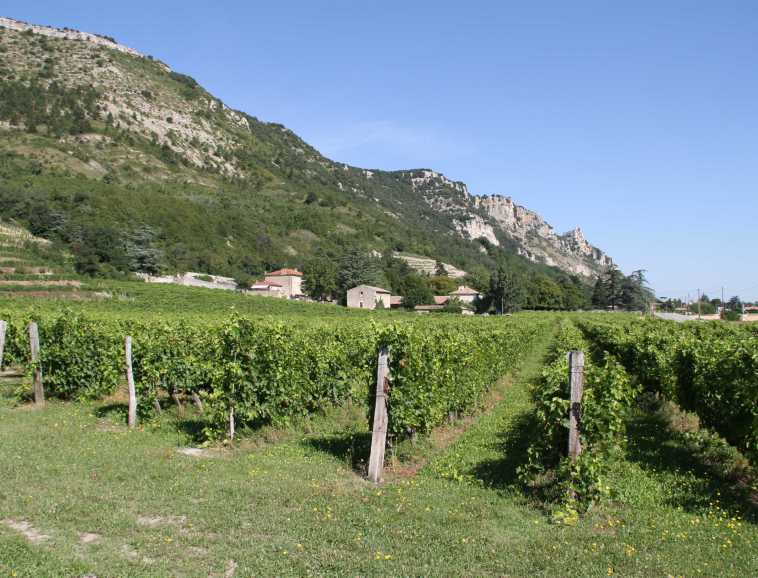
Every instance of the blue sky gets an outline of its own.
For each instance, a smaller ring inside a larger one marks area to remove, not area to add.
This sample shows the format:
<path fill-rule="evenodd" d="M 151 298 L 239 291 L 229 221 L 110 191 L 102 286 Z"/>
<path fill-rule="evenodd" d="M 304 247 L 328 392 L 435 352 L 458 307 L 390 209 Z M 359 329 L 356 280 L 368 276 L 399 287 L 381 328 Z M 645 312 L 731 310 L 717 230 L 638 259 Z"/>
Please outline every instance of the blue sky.
<path fill-rule="evenodd" d="M 371 1 L 183 2 L 3 1 L 0 13 L 32 22 L 107 34 L 190 75 L 231 106 L 266 120 L 284 123 L 332 159 L 368 168 L 433 168 L 468 184 L 472 193 L 504 193 L 542 215 L 561 232 L 581 224 L 587 238 L 608 252 L 626 272 L 644 267 L 659 295 L 683 297 L 700 289 L 716 295 L 725 284 L 727 293 L 758 300 L 758 3 L 748 1 L 524 2 Z"/>

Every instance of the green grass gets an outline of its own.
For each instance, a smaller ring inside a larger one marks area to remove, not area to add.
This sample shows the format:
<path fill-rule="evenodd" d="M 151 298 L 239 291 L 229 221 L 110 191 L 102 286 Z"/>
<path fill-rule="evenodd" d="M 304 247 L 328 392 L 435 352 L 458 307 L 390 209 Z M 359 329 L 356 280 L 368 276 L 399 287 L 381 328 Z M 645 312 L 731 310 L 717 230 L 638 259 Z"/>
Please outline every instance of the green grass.
<path fill-rule="evenodd" d="M 710 475 L 677 436 L 646 413 L 635 418 L 628 459 L 618 463 L 609 482 L 619 491 L 613 501 L 591 510 L 576 526 L 554 525 L 544 507 L 519 489 L 514 475 L 531 433 L 528 387 L 540 368 L 544 343 L 527 360 L 498 405 L 415 477 L 398 477 L 378 488 L 362 480 L 355 467 L 365 450 L 366 430 L 362 407 L 347 408 L 297 424 L 285 431 L 270 429 L 256 433 L 233 449 L 211 449 L 208 457 L 187 457 L 176 450 L 192 445 L 196 424 L 189 409 L 184 417 L 168 412 L 161 420 L 130 433 L 123 426 L 123 406 L 117 403 L 76 404 L 52 402 L 41 411 L 15 406 L 7 395 L 12 386 L 6 382 L 0 409 L 0 520 L 25 521 L 48 539 L 33 545 L 17 531 L 0 522 L 0 575 L 33 576 L 221 576 L 234 565 L 237 575 L 484 576 L 668 576 L 749 576 L 758 574 L 755 551 L 758 534 L 755 523 L 735 518 L 739 497 L 732 496 L 720 505 L 721 480 Z M 93 543 L 81 543 L 82 533 L 98 534 Z"/>
<path fill-rule="evenodd" d="M 158 316 L 169 318 L 181 318 L 190 322 L 226 319 L 234 312 L 247 317 L 275 317 L 289 320 L 335 318 L 417 318 L 416 313 L 408 313 L 402 310 L 376 311 L 353 309 L 326 303 L 308 303 L 268 297 L 246 295 L 233 291 L 148 283 L 137 281 L 122 281 L 73 276 L 67 278 L 79 279 L 86 284 L 86 289 L 78 292 L 85 296 L 90 292 L 100 294 L 91 299 L 77 302 L 66 298 L 65 294 L 72 291 L 70 287 L 60 287 L 61 299 L 51 296 L 44 299 L 17 294 L 12 297 L 4 296 L 0 290 L 0 310 L 9 309 L 16 311 L 35 311 L 41 313 L 52 313 L 68 310 L 78 311 L 89 316 L 136 320 Z M 19 286 L 8 286 L 7 290 L 17 291 Z M 56 290 L 52 287 L 35 287 L 34 289 Z"/>

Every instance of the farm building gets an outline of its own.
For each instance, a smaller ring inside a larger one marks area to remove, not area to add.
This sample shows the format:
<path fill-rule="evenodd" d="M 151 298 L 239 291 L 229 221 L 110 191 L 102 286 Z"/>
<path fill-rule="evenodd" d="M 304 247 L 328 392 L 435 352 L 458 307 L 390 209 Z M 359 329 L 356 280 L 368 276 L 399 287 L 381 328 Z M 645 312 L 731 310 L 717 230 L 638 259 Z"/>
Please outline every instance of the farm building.
<path fill-rule="evenodd" d="M 481 294 L 479 292 L 472 288 L 463 285 L 460 286 L 448 296 L 451 298 L 456 298 L 463 303 L 472 303 L 481 298 Z"/>
<path fill-rule="evenodd" d="M 291 298 L 302 295 L 302 279 L 303 273 L 296 269 L 290 269 L 284 268 L 266 274 L 264 281 L 280 285 L 284 294 L 287 298 Z"/>
<path fill-rule="evenodd" d="M 390 298 L 390 302 L 391 308 L 395 309 L 398 308 L 402 307 L 403 303 L 403 297 L 398 295 L 391 295 Z"/>
<path fill-rule="evenodd" d="M 287 296 L 282 285 L 281 284 L 264 280 L 262 281 L 255 282 L 245 291 L 250 294 L 283 298 Z"/>
<path fill-rule="evenodd" d="M 380 302 L 382 307 L 388 309 L 391 307 L 391 295 L 389 291 L 382 288 L 366 285 L 359 285 L 347 291 L 347 307 L 353 308 L 376 309 Z"/>

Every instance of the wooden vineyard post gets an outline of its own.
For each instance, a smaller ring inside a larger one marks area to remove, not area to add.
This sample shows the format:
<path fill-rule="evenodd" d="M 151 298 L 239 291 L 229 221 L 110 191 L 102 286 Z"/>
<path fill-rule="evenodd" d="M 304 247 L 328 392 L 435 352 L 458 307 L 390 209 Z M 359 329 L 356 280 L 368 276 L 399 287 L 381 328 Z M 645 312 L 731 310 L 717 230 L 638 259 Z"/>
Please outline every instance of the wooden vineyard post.
<path fill-rule="evenodd" d="M 40 406 L 44 404 L 45 400 L 40 357 L 40 343 L 39 339 L 38 326 L 36 322 L 31 322 L 28 328 L 31 354 L 31 360 L 34 365 L 33 386 L 35 404 Z"/>
<path fill-rule="evenodd" d="M 381 347 L 378 358 L 376 389 L 372 439 L 368 471 L 368 478 L 374 483 L 380 483 L 382 479 L 388 423 L 388 417 L 386 399 L 389 383 L 389 347 Z"/>
<path fill-rule="evenodd" d="M 200 397 L 197 393 L 198 392 L 192 391 L 191 394 L 192 399 L 196 406 L 198 410 L 201 414 L 204 412 L 204 409 L 202 401 Z"/>
<path fill-rule="evenodd" d="M 128 427 L 133 429 L 136 425 L 137 415 L 137 402 L 135 386 L 133 374 L 132 361 L 132 336 L 125 336 L 125 354 L 126 374 L 128 389 L 129 400 L 128 407 Z"/>
<path fill-rule="evenodd" d="M 0 320 L 0 370 L 2 370 L 3 365 L 3 361 L 5 342 L 7 326 L 7 322 L 3 320 Z"/>
<path fill-rule="evenodd" d="M 235 427 L 234 408 L 230 406 L 229 419 L 229 437 L 231 441 L 233 441 L 235 436 Z"/>
<path fill-rule="evenodd" d="M 583 392 L 584 378 L 584 353 L 581 351 L 572 351 L 568 353 L 569 370 L 570 392 L 569 427 L 568 453 L 571 460 L 575 461 L 582 451 L 580 436 L 581 410 L 581 404 Z"/>

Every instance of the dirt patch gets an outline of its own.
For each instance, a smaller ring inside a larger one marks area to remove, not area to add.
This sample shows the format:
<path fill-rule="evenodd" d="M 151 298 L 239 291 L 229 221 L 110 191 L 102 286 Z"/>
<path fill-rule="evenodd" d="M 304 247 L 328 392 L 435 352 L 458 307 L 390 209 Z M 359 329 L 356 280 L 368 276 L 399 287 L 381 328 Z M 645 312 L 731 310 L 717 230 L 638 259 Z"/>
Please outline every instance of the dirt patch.
<path fill-rule="evenodd" d="M 23 520 L 3 519 L 3 524 L 12 529 L 24 535 L 28 540 L 34 544 L 37 544 L 49 540 L 50 536 L 42 533 L 33 527 L 30 522 Z"/>
<path fill-rule="evenodd" d="M 139 558 L 139 554 L 135 549 L 128 545 L 122 545 L 121 551 L 124 557 L 131 561 L 135 561 Z"/>
<path fill-rule="evenodd" d="M 115 424 L 111 422 L 105 421 L 99 421 L 96 427 L 97 431 L 103 432 L 114 433 L 122 433 L 127 430 L 126 426 L 122 425 Z"/>
<path fill-rule="evenodd" d="M 85 532 L 79 534 L 79 542 L 82 544 L 90 544 L 99 542 L 101 538 L 100 534 Z"/>
<path fill-rule="evenodd" d="M 207 556 L 208 550 L 204 548 L 200 547 L 188 547 L 185 552 L 188 556 L 195 557 L 199 558 Z"/>
<path fill-rule="evenodd" d="M 238 568 L 238 564 L 233 560 L 229 560 L 226 564 L 223 571 L 214 571 L 209 574 L 209 578 L 233 578 Z"/>
<path fill-rule="evenodd" d="M 140 525 L 149 527 L 172 526 L 183 526 L 186 522 L 186 516 L 139 516 L 136 522 Z"/>
<path fill-rule="evenodd" d="M 178 448 L 177 453 L 188 456 L 192 457 L 201 458 L 213 458 L 218 457 L 219 451 L 214 449 L 206 448 L 194 448 Z"/>
<path fill-rule="evenodd" d="M 140 561 L 145 564 L 149 565 L 154 563 L 154 559 L 147 557 L 140 557 L 140 553 L 130 545 L 126 544 L 122 546 L 121 551 L 122 555 L 128 560 L 133 562 Z"/>

